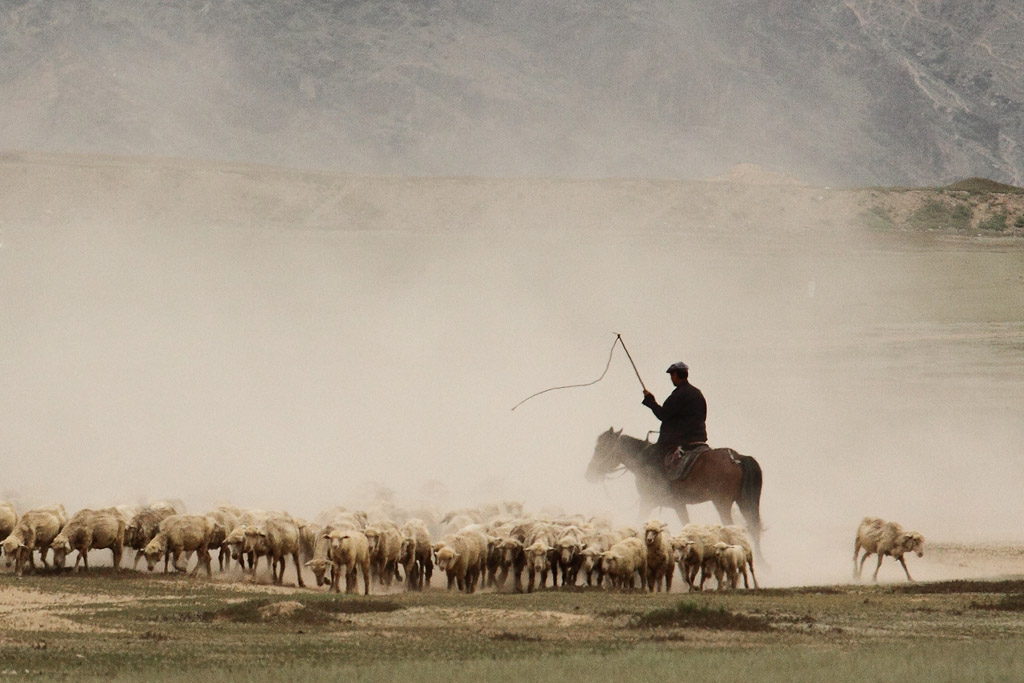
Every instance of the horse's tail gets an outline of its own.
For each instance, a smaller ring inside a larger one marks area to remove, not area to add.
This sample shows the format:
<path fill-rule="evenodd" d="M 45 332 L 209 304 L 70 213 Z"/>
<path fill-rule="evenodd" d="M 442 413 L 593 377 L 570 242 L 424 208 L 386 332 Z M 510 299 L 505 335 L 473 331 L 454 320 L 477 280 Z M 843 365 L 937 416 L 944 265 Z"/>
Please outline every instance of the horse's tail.
<path fill-rule="evenodd" d="M 745 455 L 739 455 L 741 471 L 741 484 L 740 493 L 737 504 L 750 529 L 761 530 L 761 522 L 759 509 L 762 486 L 762 471 L 758 463 L 753 457 Z"/>

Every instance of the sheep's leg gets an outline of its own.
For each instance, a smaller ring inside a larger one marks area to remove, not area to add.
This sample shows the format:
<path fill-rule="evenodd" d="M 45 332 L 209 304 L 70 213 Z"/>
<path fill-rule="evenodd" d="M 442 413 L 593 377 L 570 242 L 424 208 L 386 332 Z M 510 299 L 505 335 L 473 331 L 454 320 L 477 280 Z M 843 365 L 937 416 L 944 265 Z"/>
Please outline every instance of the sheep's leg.
<path fill-rule="evenodd" d="M 119 572 L 123 554 L 123 545 L 116 545 L 112 548 L 113 558 L 113 566 L 115 572 Z"/>
<path fill-rule="evenodd" d="M 298 587 L 305 587 L 302 576 L 301 565 L 300 565 L 298 552 L 297 551 L 293 554 L 293 558 L 296 568 Z"/>
<path fill-rule="evenodd" d="M 137 570 L 138 563 L 140 559 L 143 555 L 143 549 L 137 549 L 137 550 L 133 564 L 133 570 Z"/>
<path fill-rule="evenodd" d="M 876 564 L 876 569 L 873 576 L 873 581 L 877 583 L 877 576 L 884 557 L 884 554 L 881 552 L 877 553 L 878 559 L 877 566 Z"/>
<path fill-rule="evenodd" d="M 859 553 L 861 549 L 860 541 L 859 536 L 855 543 L 855 547 L 853 559 L 854 567 L 854 579 L 859 581 L 861 573 L 858 567 Z"/>
<path fill-rule="evenodd" d="M 759 587 L 754 570 L 753 558 L 751 558 L 748 562 L 750 573 L 751 578 L 753 582 L 755 590 L 759 588 Z"/>
<path fill-rule="evenodd" d="M 898 559 L 904 570 L 906 574 L 907 578 L 909 582 L 914 582 L 910 575 L 904 558 L 901 554 Z"/>
<path fill-rule="evenodd" d="M 858 580 L 861 578 L 864 566 L 868 558 L 872 553 L 869 551 L 865 550 L 865 552 L 861 559 L 860 565 L 857 572 L 857 576 Z"/>

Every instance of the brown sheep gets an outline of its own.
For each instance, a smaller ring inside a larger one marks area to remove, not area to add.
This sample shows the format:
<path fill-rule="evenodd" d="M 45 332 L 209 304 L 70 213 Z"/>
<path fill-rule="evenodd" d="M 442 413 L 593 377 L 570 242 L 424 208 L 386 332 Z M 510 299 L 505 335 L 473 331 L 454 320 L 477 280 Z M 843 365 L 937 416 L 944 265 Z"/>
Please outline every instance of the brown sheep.
<path fill-rule="evenodd" d="M 670 591 L 674 572 L 673 555 L 671 541 L 667 530 L 668 525 L 658 520 L 650 520 L 645 526 L 644 540 L 647 547 L 647 583 L 649 591 L 661 591 L 663 581 L 666 593 Z"/>
<path fill-rule="evenodd" d="M 728 586 L 734 590 L 738 588 L 739 576 L 743 574 L 745 588 L 749 587 L 746 576 L 747 552 L 741 545 L 732 545 L 720 541 L 713 546 L 717 562 L 716 575 L 719 590 L 723 590 Z"/>
<path fill-rule="evenodd" d="M 405 569 L 407 588 L 411 590 L 422 590 L 425 586 L 429 586 L 433 568 L 433 557 L 430 534 L 425 522 L 417 518 L 406 520 L 401 529 L 403 540 L 402 564 Z"/>
<path fill-rule="evenodd" d="M 878 560 L 872 580 L 877 582 L 878 573 L 884 556 L 888 555 L 897 559 L 903 567 L 908 581 L 912 581 L 903 556 L 909 552 L 915 552 L 919 557 L 923 556 L 924 538 L 920 533 L 905 531 L 897 522 L 886 522 L 879 518 L 865 517 L 859 526 L 855 542 L 854 563 L 854 578 L 859 580 L 865 563 L 869 555 L 877 554 Z M 864 554 L 858 565 L 858 554 L 863 548 Z"/>

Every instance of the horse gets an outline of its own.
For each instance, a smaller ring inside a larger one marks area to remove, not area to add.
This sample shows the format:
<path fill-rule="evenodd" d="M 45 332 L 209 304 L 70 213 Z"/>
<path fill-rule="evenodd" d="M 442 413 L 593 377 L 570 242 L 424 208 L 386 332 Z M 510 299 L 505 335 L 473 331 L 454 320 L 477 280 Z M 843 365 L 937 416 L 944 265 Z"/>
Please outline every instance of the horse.
<path fill-rule="evenodd" d="M 751 456 L 741 455 L 730 449 L 718 448 L 705 451 L 696 460 L 687 476 L 683 480 L 668 481 L 663 474 L 661 451 L 650 441 L 629 436 L 611 428 L 598 437 L 593 456 L 586 471 L 587 480 L 593 482 L 623 468 L 635 475 L 641 515 L 649 515 L 656 506 L 673 508 L 684 525 L 690 522 L 686 505 L 712 501 L 724 525 L 733 525 L 732 506 L 736 503 L 743 517 L 756 553 L 761 557 L 760 546 L 761 523 L 759 508 L 762 483 L 762 471 L 756 460 Z"/>

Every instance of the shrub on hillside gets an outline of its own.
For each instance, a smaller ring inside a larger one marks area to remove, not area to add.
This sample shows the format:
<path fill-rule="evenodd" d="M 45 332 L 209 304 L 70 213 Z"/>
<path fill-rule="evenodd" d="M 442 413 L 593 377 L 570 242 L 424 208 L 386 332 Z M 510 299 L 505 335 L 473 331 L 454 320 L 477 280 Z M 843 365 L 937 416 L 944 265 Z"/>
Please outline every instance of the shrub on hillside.
<path fill-rule="evenodd" d="M 951 231 L 963 232 L 969 230 L 972 213 L 971 208 L 965 204 L 959 203 L 950 203 L 938 200 L 929 200 L 923 204 L 911 215 L 909 222 L 911 227 L 917 229 Z"/>

